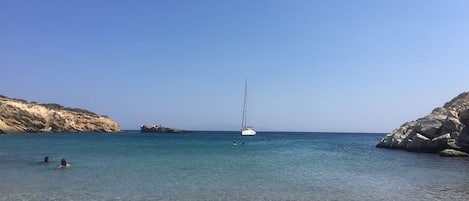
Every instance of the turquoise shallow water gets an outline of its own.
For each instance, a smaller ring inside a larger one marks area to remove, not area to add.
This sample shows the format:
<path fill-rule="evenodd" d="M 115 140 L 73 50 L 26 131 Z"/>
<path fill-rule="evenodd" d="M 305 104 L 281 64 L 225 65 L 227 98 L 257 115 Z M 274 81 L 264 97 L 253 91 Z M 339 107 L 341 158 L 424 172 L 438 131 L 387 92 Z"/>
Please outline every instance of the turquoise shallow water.
<path fill-rule="evenodd" d="M 443 158 L 433 154 L 419 154 L 402 151 L 379 149 L 374 147 L 384 134 L 344 133 L 305 133 L 259 132 L 255 137 L 242 137 L 236 132 L 196 132 L 188 134 L 142 134 L 136 130 L 117 134 L 52 134 L 0 135 L 0 200 L 469 200 L 469 158 Z M 65 158 L 73 167 L 66 169 L 58 169 L 60 158 Z M 41 164 L 42 158 L 47 155 L 51 158 L 51 164 Z M 236 140 L 237 146 L 231 144 Z"/>

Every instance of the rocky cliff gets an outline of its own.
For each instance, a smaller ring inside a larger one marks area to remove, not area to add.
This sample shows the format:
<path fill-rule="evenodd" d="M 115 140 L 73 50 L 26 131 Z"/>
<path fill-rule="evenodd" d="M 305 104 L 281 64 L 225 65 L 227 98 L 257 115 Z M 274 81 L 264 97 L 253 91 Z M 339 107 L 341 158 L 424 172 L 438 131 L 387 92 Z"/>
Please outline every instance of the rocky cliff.
<path fill-rule="evenodd" d="M 445 104 L 441 107 L 436 108 L 428 115 L 413 121 L 407 122 L 384 137 L 376 146 L 380 148 L 401 149 L 416 152 L 423 152 L 438 153 L 442 156 L 469 156 L 469 92 L 464 92 Z"/>
<path fill-rule="evenodd" d="M 106 116 L 98 115 L 92 112 L 86 110 L 74 108 L 67 108 L 57 104 L 38 104 L 34 102 L 30 103 L 24 100 L 8 98 L 4 96 L 0 96 L 0 133 L 20 133 L 51 132 L 116 132 L 120 131 L 119 125 L 115 122 Z"/>

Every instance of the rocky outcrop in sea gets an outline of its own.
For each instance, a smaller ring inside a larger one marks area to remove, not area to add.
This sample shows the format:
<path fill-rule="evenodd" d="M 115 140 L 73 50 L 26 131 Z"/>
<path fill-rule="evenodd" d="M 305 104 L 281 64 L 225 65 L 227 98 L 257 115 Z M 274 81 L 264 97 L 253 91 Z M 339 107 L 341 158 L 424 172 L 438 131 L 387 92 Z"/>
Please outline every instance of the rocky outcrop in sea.
<path fill-rule="evenodd" d="M 186 133 L 190 131 L 166 127 L 159 125 L 161 126 L 151 125 L 142 125 L 140 128 L 142 133 Z"/>
<path fill-rule="evenodd" d="M 415 152 L 420 152 L 439 153 L 440 156 L 460 156 L 469 157 L 469 92 L 464 92 L 459 95 L 448 102 L 442 107 L 435 108 L 429 115 L 419 119 L 405 123 L 385 136 L 375 147 L 381 148 L 400 149 Z"/>
<path fill-rule="evenodd" d="M 119 125 L 108 117 L 103 115 L 98 115 L 92 112 L 86 110 L 75 108 L 69 108 L 56 104 L 40 104 L 19 99 L 14 99 L 3 96 L 0 95 L 0 134 L 11 133 L 26 133 L 49 132 L 116 132 L 120 131 Z"/>

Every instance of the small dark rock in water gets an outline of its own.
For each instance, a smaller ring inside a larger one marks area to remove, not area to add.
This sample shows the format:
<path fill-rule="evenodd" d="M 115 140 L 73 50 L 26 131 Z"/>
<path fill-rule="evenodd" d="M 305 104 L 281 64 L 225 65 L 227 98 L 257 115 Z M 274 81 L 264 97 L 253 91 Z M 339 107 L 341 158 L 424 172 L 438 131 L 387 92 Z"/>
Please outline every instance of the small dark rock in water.
<path fill-rule="evenodd" d="M 142 133 L 186 133 L 190 131 L 184 130 L 183 130 L 172 128 L 162 126 L 150 125 L 142 125 L 140 128 Z"/>
<path fill-rule="evenodd" d="M 440 156 L 460 156 L 469 157 L 469 92 L 464 92 L 459 95 L 448 102 L 442 107 L 436 108 L 428 115 L 413 121 L 407 122 L 382 138 L 382 140 L 375 146 L 379 148 L 400 149 L 415 152 L 420 152 L 439 153 Z"/>

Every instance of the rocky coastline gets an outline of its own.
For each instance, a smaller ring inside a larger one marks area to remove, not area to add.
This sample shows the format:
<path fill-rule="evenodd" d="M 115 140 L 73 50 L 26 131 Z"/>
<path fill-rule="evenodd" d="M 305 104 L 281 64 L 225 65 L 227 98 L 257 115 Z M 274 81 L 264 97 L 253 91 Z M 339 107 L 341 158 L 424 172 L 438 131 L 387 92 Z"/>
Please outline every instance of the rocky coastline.
<path fill-rule="evenodd" d="M 190 131 L 178 129 L 166 127 L 159 125 L 161 126 L 153 125 L 142 125 L 140 128 L 142 133 L 186 133 Z"/>
<path fill-rule="evenodd" d="M 65 107 L 55 103 L 41 104 L 20 99 L 15 99 L 0 95 L 0 134 L 15 133 L 32 133 L 77 132 L 119 132 L 120 128 L 118 124 L 105 115 L 99 115 L 83 109 Z"/>
<path fill-rule="evenodd" d="M 381 141 L 375 146 L 379 148 L 400 149 L 415 152 L 437 153 L 441 156 L 452 157 L 469 157 L 469 92 L 465 92 L 460 94 L 447 103 L 442 107 L 435 108 L 430 114 L 422 118 L 412 121 L 407 122 L 383 137 Z"/>

